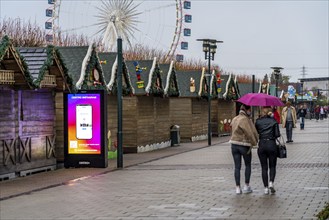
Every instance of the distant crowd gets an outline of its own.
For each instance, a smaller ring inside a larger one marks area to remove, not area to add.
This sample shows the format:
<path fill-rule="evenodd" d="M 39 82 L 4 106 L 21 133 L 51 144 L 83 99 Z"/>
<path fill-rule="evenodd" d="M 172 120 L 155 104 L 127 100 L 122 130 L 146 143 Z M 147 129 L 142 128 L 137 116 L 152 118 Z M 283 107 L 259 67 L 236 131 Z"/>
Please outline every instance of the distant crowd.
<path fill-rule="evenodd" d="M 306 107 L 306 113 L 307 111 L 306 118 L 313 120 L 312 119 L 318 120 L 316 121 L 326 119 L 328 117 L 329 107 L 329 106 L 324 106 L 316 105 L 315 107 L 311 106 L 300 106 L 296 108 L 299 109 L 305 107 Z M 299 115 L 296 116 L 299 117 Z"/>

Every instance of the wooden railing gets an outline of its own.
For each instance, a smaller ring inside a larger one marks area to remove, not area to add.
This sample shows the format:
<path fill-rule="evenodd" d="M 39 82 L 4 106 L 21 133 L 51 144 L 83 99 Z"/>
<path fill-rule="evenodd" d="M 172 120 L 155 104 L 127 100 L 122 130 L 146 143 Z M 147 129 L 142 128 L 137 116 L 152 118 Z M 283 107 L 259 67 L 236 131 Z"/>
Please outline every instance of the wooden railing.
<path fill-rule="evenodd" d="M 0 70 L 0 84 L 13 84 L 15 83 L 14 76 L 14 71 L 12 70 Z"/>
<path fill-rule="evenodd" d="M 58 86 L 56 84 L 56 76 L 54 75 L 45 75 L 42 81 L 41 82 L 41 87 L 54 87 Z"/>

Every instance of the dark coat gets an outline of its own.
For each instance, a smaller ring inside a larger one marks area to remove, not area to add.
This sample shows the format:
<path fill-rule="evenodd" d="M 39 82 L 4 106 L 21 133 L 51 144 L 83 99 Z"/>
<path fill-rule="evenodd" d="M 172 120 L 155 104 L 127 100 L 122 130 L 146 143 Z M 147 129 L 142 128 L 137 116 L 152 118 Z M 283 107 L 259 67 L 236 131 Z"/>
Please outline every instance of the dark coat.
<path fill-rule="evenodd" d="M 305 117 L 307 112 L 307 110 L 303 108 L 299 109 L 297 112 L 297 116 L 301 117 Z"/>
<path fill-rule="evenodd" d="M 267 117 L 262 117 L 257 119 L 256 122 L 255 127 L 256 125 L 256 129 L 259 135 L 259 139 L 267 139 L 274 140 L 278 137 L 280 137 L 280 132 L 279 127 L 277 121 L 273 118 L 269 116 L 265 116 Z"/>

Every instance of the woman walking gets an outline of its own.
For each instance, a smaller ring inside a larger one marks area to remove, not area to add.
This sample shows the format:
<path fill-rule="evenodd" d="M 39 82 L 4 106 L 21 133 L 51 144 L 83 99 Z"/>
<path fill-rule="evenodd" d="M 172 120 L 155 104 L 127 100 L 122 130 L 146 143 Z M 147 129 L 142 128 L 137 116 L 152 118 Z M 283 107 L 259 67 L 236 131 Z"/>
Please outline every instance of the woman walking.
<path fill-rule="evenodd" d="M 276 172 L 277 157 L 277 153 L 276 138 L 280 137 L 279 125 L 275 119 L 271 117 L 272 112 L 270 107 L 264 107 L 262 110 L 262 116 L 256 120 L 256 129 L 259 135 L 259 143 L 258 154 L 261 165 L 262 171 L 262 178 L 264 186 L 264 194 L 270 194 L 268 193 L 275 194 L 274 183 Z M 270 178 L 268 178 L 268 168 L 269 170 Z"/>
<path fill-rule="evenodd" d="M 242 194 L 240 183 L 241 157 L 243 158 L 245 165 L 245 185 L 243 189 L 243 193 L 251 193 L 252 191 L 250 184 L 249 186 L 250 181 L 251 171 L 251 165 L 252 155 L 251 150 L 252 146 L 256 146 L 258 141 L 258 135 L 254 125 L 250 119 L 251 111 L 251 106 L 242 105 L 240 109 L 239 114 L 232 120 L 231 124 L 232 130 L 232 134 L 230 142 L 231 144 L 231 149 L 235 167 L 234 171 L 234 175 L 236 184 L 236 194 Z"/>

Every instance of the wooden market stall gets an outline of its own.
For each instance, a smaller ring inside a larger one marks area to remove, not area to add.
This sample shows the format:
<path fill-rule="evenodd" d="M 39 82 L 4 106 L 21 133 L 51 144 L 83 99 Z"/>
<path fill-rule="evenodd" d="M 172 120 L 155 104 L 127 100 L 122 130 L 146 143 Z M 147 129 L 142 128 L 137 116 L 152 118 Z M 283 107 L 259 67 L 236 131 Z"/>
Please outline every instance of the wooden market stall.
<path fill-rule="evenodd" d="M 195 141 L 200 140 L 207 139 L 208 133 L 208 103 L 207 99 L 208 95 L 207 83 L 205 75 L 205 68 L 201 71 L 177 71 L 177 78 L 180 95 L 178 98 L 170 98 L 170 119 L 172 124 L 176 124 L 180 126 L 180 134 L 182 142 L 187 141 Z M 212 89 L 211 92 L 212 100 L 211 98 L 211 103 L 215 102 L 217 97 L 216 90 Z M 213 85 L 214 80 L 211 78 L 211 85 Z"/>
<path fill-rule="evenodd" d="M 110 143 L 108 145 L 110 151 L 115 151 L 117 144 L 117 137 L 118 117 L 117 84 L 117 72 L 118 68 L 117 59 L 117 53 L 106 52 L 98 54 L 103 71 L 105 79 L 107 83 L 106 88 L 107 86 L 108 94 L 107 105 L 107 109 L 108 139 Z M 134 89 L 131 82 L 130 77 L 128 73 L 125 61 L 123 61 L 122 74 L 122 92 L 123 96 L 132 96 L 134 92 Z"/>
<path fill-rule="evenodd" d="M 63 83 L 63 78 L 67 77 L 55 54 L 54 48 L 50 46 L 46 48 L 14 48 L 9 38 L 5 37 L 2 41 L 1 46 L 0 59 L 1 63 L 0 68 L 1 87 L 0 102 L 2 107 L 0 113 L 0 137 L 3 151 L 0 168 L 0 174 L 5 178 L 9 178 L 17 176 L 24 176 L 36 172 L 47 170 L 52 170 L 56 168 L 56 157 L 57 153 L 55 147 L 56 136 L 55 133 L 55 111 L 54 90 L 69 87 L 69 84 Z M 12 76 L 8 78 L 8 72 L 13 72 Z"/>
<path fill-rule="evenodd" d="M 163 84 L 160 72 L 159 64 L 157 62 L 156 58 L 153 60 L 142 60 L 126 61 L 127 67 L 134 90 L 134 96 L 128 97 L 124 97 L 123 116 L 125 119 L 123 122 L 123 130 L 124 136 L 123 140 L 124 152 L 129 153 L 143 152 L 165 147 L 170 146 L 170 123 L 168 119 L 169 115 L 169 104 L 168 100 L 163 98 L 164 96 Z"/>

